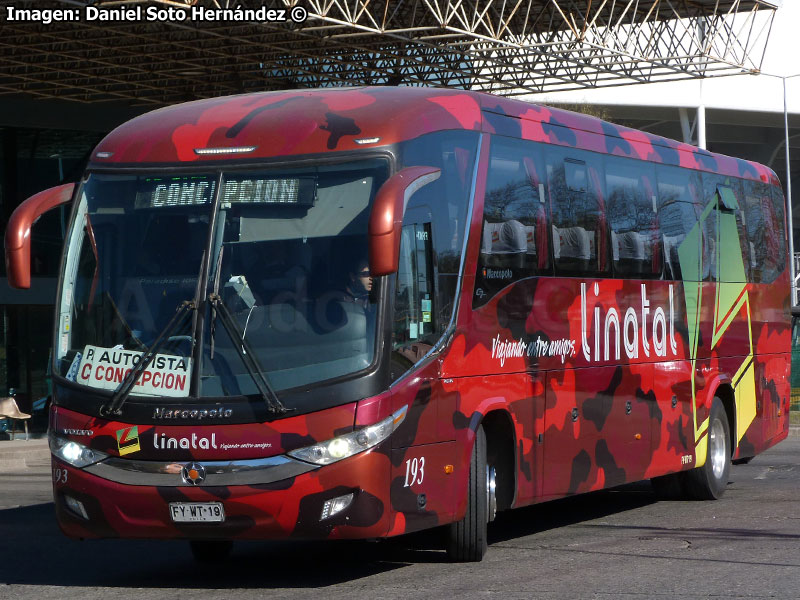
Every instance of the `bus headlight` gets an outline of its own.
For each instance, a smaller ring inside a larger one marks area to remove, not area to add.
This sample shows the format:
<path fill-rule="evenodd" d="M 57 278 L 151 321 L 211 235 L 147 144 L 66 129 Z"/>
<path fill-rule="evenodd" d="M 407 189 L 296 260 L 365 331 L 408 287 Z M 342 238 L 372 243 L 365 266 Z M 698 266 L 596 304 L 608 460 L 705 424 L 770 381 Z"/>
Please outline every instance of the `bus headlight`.
<path fill-rule="evenodd" d="M 307 462 L 320 465 L 327 465 L 349 457 L 369 449 L 384 441 L 405 419 L 407 412 L 407 405 L 385 419 L 377 423 L 338 437 L 313 445 L 294 450 L 287 453 L 291 457 Z"/>
<path fill-rule="evenodd" d="M 90 448 L 84 445 L 51 433 L 49 436 L 49 445 L 51 453 L 61 460 L 77 468 L 82 468 L 106 459 L 110 455 Z"/>

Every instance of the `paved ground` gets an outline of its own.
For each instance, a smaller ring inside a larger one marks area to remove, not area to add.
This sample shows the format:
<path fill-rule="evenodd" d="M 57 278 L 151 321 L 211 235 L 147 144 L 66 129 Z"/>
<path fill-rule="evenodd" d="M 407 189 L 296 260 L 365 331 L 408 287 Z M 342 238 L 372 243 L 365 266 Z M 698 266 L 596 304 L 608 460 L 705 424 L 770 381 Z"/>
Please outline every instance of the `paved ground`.
<path fill-rule="evenodd" d="M 47 439 L 43 437 L 26 439 L 21 439 L 9 440 L 5 439 L 0 442 L 0 474 L 16 471 L 30 467 L 40 466 L 49 464 L 50 456 Z"/>
<path fill-rule="evenodd" d="M 50 496 L 50 470 L 42 463 L 13 471 L 0 472 L 0 598 L 104 598 L 120 593 L 137 600 L 183 597 L 202 593 L 203 598 L 308 598 L 342 599 L 363 598 L 504 598 L 800 598 L 800 438 L 791 438 L 748 464 L 734 467 L 726 496 L 719 502 L 658 501 L 646 483 L 505 513 L 490 527 L 490 549 L 484 562 L 474 565 L 447 564 L 436 533 L 379 543 L 238 543 L 230 563 L 210 568 L 195 565 L 184 542 L 106 540 L 81 542 L 65 539 L 56 528 Z"/>

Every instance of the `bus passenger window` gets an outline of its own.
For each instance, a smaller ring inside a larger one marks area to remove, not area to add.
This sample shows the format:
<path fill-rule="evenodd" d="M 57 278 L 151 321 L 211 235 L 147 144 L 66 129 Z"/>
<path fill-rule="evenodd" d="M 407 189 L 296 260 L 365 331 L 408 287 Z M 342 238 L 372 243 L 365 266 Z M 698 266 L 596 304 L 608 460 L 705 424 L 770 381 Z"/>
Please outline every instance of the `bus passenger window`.
<path fill-rule="evenodd" d="M 707 257 L 708 253 L 702 227 L 699 222 L 702 200 L 702 186 L 700 173 L 676 167 L 657 166 L 658 186 L 658 217 L 659 231 L 662 241 L 666 280 L 674 280 L 701 281 L 707 279 L 710 274 Z"/>
<path fill-rule="evenodd" d="M 771 186 L 772 206 L 773 210 L 771 214 L 773 221 L 772 229 L 777 237 L 779 250 L 775 256 L 775 274 L 776 278 L 785 269 L 788 255 L 788 242 L 785 211 L 786 201 L 783 191 L 779 186 Z"/>
<path fill-rule="evenodd" d="M 744 199 L 742 193 L 742 182 L 734 177 L 704 173 L 702 177 L 705 203 L 711 203 L 717 207 L 703 222 L 704 230 L 709 250 L 710 269 L 712 280 L 732 282 L 749 282 L 750 265 L 748 244 L 742 219 L 744 215 Z M 742 270 L 729 253 L 736 248 L 737 238 L 741 253 L 744 270 Z M 729 195 L 729 200 L 724 199 L 723 195 Z"/>
<path fill-rule="evenodd" d="M 785 268 L 786 260 L 784 238 L 784 212 L 782 202 L 783 194 L 776 194 L 781 200 L 774 203 L 769 185 L 758 181 L 743 180 L 745 222 L 749 259 L 752 282 L 757 283 L 772 283 Z"/>
<path fill-rule="evenodd" d="M 404 225 L 402 229 L 400 251 L 395 293 L 392 345 L 392 379 L 398 377 L 426 354 L 436 342 L 440 334 L 435 303 L 434 272 L 430 222 Z"/>
<path fill-rule="evenodd" d="M 661 257 L 656 220 L 656 205 L 654 168 L 647 163 L 609 156 L 606 160 L 606 187 L 607 193 L 606 212 L 611 232 L 611 243 L 612 265 L 615 276 L 633 278 L 652 278 L 661 276 Z"/>
<path fill-rule="evenodd" d="M 595 277 L 604 275 L 608 272 L 606 222 L 603 183 L 601 179 L 601 159 L 587 152 L 573 151 L 565 152 L 559 149 L 551 149 L 547 163 L 547 173 L 550 195 L 550 206 L 552 221 L 553 256 L 557 275 Z"/>
<path fill-rule="evenodd" d="M 473 302 L 474 307 L 482 306 L 510 283 L 536 274 L 549 273 L 549 257 L 544 185 L 540 177 L 543 170 L 540 149 L 536 144 L 494 136 L 492 143 L 484 204 L 484 215 L 481 245 Z"/>

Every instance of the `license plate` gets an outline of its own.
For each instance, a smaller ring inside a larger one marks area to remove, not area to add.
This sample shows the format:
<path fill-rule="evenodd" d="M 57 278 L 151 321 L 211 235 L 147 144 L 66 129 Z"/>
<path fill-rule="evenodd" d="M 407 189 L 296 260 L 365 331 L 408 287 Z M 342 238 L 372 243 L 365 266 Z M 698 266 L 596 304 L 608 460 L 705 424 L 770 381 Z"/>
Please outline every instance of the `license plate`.
<path fill-rule="evenodd" d="M 173 522 L 222 522 L 226 519 L 223 506 L 221 502 L 199 503 L 192 503 L 174 502 L 169 504 L 171 516 Z"/>

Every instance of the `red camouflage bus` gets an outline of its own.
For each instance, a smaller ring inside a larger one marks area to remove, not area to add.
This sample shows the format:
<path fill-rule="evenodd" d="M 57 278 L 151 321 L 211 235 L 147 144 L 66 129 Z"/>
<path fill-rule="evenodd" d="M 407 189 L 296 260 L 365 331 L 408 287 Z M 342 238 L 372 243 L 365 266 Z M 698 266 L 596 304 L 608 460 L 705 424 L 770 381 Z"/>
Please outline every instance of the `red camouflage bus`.
<path fill-rule="evenodd" d="M 768 168 L 569 112 L 467 91 L 383 87 L 261 93 L 198 101 L 151 112 L 117 128 L 98 145 L 82 181 L 41 192 L 16 209 L 5 234 L 9 283 L 30 286 L 30 227 L 43 211 L 73 202 L 56 304 L 50 433 L 58 524 L 69 537 L 186 538 L 201 561 L 225 557 L 233 540 L 251 538 L 380 538 L 445 525 L 447 553 L 455 560 L 480 560 L 486 551 L 487 523 L 503 510 L 650 478 L 661 493 L 711 499 L 723 494 L 732 461 L 745 461 L 788 436 L 790 312 L 784 196 L 775 175 Z"/>

